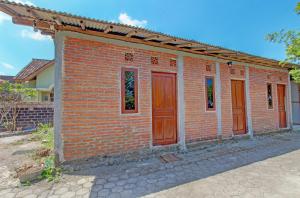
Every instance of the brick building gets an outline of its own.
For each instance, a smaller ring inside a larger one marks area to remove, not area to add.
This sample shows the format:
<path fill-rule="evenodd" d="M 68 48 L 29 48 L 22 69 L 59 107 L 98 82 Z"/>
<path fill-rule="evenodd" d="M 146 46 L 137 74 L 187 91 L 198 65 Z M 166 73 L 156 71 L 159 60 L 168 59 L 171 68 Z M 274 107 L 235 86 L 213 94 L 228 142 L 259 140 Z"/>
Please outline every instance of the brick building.
<path fill-rule="evenodd" d="M 178 38 L 164 34 L 130 26 L 106 22 L 4 1 L 0 1 L 0 10 L 12 16 L 14 23 L 31 26 L 53 36 L 55 45 L 55 119 L 56 150 L 61 161 L 90 157 L 98 155 L 102 156 L 126 153 L 139 150 L 148 150 L 164 147 L 168 145 L 176 145 L 185 150 L 187 144 L 204 140 L 225 139 L 235 136 L 256 134 L 290 128 L 292 122 L 290 96 L 290 78 L 288 72 L 288 65 L 284 68 L 280 66 L 278 61 L 189 40 Z"/>

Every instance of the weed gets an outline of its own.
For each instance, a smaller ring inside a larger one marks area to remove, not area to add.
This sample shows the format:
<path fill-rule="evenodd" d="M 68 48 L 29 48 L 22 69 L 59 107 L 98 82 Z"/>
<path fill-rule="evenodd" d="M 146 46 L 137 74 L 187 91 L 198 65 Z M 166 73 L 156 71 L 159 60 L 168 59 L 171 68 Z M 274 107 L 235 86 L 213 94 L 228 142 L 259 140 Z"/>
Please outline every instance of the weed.
<path fill-rule="evenodd" d="M 38 130 L 35 132 L 33 134 L 32 140 L 41 141 L 43 148 L 53 150 L 54 148 L 54 134 L 53 127 L 52 127 L 48 124 L 39 124 L 38 126 Z"/>
<path fill-rule="evenodd" d="M 54 162 L 54 157 L 52 156 L 47 158 L 46 158 L 43 171 L 42 172 L 41 176 L 43 179 L 47 179 L 49 182 L 52 181 L 57 181 L 59 177 L 61 174 L 61 170 L 60 168 L 56 168 Z"/>
<path fill-rule="evenodd" d="M 31 186 L 31 182 L 29 181 L 25 181 L 27 182 L 22 182 L 21 185 L 24 186 Z"/>

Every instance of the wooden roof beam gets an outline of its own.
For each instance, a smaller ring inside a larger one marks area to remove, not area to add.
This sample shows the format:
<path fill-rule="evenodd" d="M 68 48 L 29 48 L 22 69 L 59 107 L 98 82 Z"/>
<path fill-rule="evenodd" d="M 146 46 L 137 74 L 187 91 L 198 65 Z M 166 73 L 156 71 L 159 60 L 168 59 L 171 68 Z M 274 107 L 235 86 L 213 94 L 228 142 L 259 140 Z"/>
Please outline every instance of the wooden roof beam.
<path fill-rule="evenodd" d="M 31 26 L 35 28 L 36 29 L 46 30 L 51 28 L 51 24 L 48 23 L 43 21 L 37 21 L 30 18 L 22 17 L 13 17 L 12 22 L 13 20 L 13 23 L 22 25 Z"/>
<path fill-rule="evenodd" d="M 133 30 L 129 32 L 126 34 L 126 37 L 131 37 L 137 34 L 139 32 L 137 30 Z"/>
<path fill-rule="evenodd" d="M 1 6 L 0 7 L 0 11 L 1 11 L 7 14 L 7 15 L 14 16 L 20 16 L 17 12 L 10 8 L 2 4 L 0 4 Z"/>
<path fill-rule="evenodd" d="M 57 25 L 62 25 L 62 20 L 57 16 L 56 16 L 52 17 L 52 18 Z"/>
<path fill-rule="evenodd" d="M 197 51 L 203 50 L 201 51 L 206 50 L 209 48 L 205 47 L 191 47 L 193 48 L 190 50 Z"/>
<path fill-rule="evenodd" d="M 86 30 L 86 26 L 84 21 L 82 20 L 81 19 L 80 24 L 82 30 Z"/>
<path fill-rule="evenodd" d="M 159 35 L 153 35 L 149 36 L 143 39 L 146 41 L 154 40 L 159 38 Z"/>
<path fill-rule="evenodd" d="M 106 27 L 104 31 L 105 34 L 106 32 L 106 34 L 112 31 L 114 27 L 111 25 L 110 25 Z"/>
<path fill-rule="evenodd" d="M 192 43 L 188 42 L 190 43 L 184 43 L 176 45 L 176 47 L 180 47 L 178 48 L 185 47 L 190 47 L 194 44 Z"/>
<path fill-rule="evenodd" d="M 29 8 L 25 10 L 32 16 L 32 17 L 37 19 L 41 19 L 41 17 L 33 10 Z"/>
<path fill-rule="evenodd" d="M 167 43 L 177 42 L 177 40 L 175 39 L 169 39 L 162 41 L 161 44 L 169 44 Z"/>

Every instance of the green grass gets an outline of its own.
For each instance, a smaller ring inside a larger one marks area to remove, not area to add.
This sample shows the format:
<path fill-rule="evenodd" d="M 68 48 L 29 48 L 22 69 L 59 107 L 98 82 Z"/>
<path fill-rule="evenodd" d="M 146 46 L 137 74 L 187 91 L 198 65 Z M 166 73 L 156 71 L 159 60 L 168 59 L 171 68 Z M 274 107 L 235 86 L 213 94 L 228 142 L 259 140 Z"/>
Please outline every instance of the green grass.
<path fill-rule="evenodd" d="M 55 161 L 54 154 L 54 132 L 53 127 L 47 124 L 40 124 L 38 127 L 37 131 L 32 134 L 32 140 L 35 141 L 40 141 L 42 145 L 42 149 L 49 149 L 51 153 L 47 156 L 40 156 L 36 154 L 33 157 L 35 160 L 44 165 L 44 168 L 42 173 L 41 176 L 42 179 L 46 179 L 49 181 L 55 181 L 59 180 L 59 176 L 61 175 L 61 169 L 56 167 L 54 161 Z"/>
<path fill-rule="evenodd" d="M 33 133 L 33 135 L 32 139 L 37 141 L 41 141 L 42 145 L 42 147 L 46 149 L 50 149 L 52 152 L 54 149 L 54 132 L 53 127 L 47 124 L 40 124 L 37 131 Z"/>

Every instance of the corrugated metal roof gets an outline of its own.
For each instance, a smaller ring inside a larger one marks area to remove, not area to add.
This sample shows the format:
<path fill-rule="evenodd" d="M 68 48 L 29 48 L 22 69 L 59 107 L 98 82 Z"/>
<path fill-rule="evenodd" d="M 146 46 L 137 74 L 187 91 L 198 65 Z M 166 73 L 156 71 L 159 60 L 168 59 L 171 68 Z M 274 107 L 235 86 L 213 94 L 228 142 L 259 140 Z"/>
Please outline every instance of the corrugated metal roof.
<path fill-rule="evenodd" d="M 148 41 L 153 42 L 161 42 L 161 47 L 168 46 L 174 46 L 178 48 L 177 50 L 189 50 L 193 53 L 201 53 L 205 55 L 216 57 L 229 60 L 240 60 L 240 62 L 250 62 L 254 64 L 268 64 L 265 66 L 270 66 L 279 67 L 279 61 L 277 60 L 266 58 L 242 52 L 208 44 L 193 40 L 173 36 L 159 32 L 152 31 L 148 29 L 131 26 L 107 21 L 99 20 L 92 18 L 78 16 L 64 12 L 60 12 L 42 8 L 35 7 L 7 1 L 8 0 L 0 0 L 0 10 L 16 18 L 24 18 L 48 23 L 48 24 L 65 26 L 68 25 L 78 27 L 83 23 L 86 29 L 95 31 L 104 32 L 109 28 L 112 27 L 107 33 L 113 34 L 116 33 L 122 36 L 126 36 L 131 32 L 135 32 L 134 36 L 146 41 L 148 37 L 157 35 L 157 37 Z M 196 50 L 201 47 L 202 49 Z M 185 47 L 184 44 L 188 44 Z"/>

